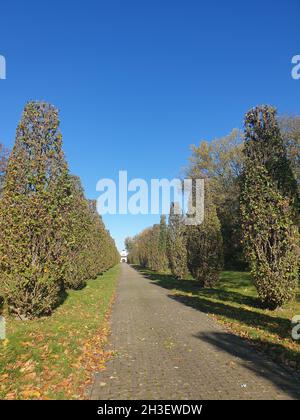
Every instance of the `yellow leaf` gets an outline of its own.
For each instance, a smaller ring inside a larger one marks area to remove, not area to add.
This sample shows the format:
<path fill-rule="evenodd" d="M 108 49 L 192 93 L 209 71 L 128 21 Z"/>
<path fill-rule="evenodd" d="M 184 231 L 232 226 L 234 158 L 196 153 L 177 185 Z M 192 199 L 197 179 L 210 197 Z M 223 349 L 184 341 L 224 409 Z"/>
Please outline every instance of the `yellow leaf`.
<path fill-rule="evenodd" d="M 26 399 L 33 398 L 39 398 L 41 396 L 40 392 L 36 390 L 32 390 L 28 389 L 29 390 L 26 390 L 22 392 L 22 396 Z"/>
<path fill-rule="evenodd" d="M 8 380 L 9 375 L 8 374 L 4 374 L 0 376 L 0 382 L 2 382 L 6 380 L 7 378 Z"/>

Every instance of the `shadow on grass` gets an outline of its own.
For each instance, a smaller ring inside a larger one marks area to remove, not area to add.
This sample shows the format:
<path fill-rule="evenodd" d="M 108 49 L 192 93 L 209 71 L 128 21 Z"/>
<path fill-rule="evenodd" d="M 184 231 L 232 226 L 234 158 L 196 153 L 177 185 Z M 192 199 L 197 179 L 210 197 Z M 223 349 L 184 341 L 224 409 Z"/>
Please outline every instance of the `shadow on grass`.
<path fill-rule="evenodd" d="M 174 300 L 207 314 L 211 314 L 218 315 L 251 327 L 265 330 L 282 338 L 290 338 L 291 330 L 291 324 L 288 319 L 282 318 L 251 310 L 241 306 L 233 306 L 231 303 L 262 309 L 259 300 L 255 297 L 244 295 L 240 293 L 220 288 L 205 289 L 201 289 L 195 280 L 177 280 L 168 274 L 160 274 L 152 273 L 147 270 L 135 266 L 143 275 L 152 281 L 152 283 L 169 290 L 176 289 L 177 293 L 169 296 Z M 250 284 L 241 282 L 243 288 Z M 180 294 L 180 292 L 186 293 L 190 293 L 191 295 Z M 211 299 L 215 299 L 222 302 L 216 302 Z"/>
<path fill-rule="evenodd" d="M 257 351 L 251 351 L 251 347 L 240 337 L 230 333 L 218 332 L 212 332 L 210 333 L 201 333 L 195 336 L 199 339 L 208 343 L 217 349 L 234 356 L 242 360 L 242 366 L 254 373 L 258 377 L 260 376 L 265 378 L 270 382 L 274 384 L 278 389 L 288 393 L 291 397 L 299 399 L 300 397 L 300 375 L 289 370 L 279 367 L 267 359 L 262 357 Z M 274 347 L 274 351 L 280 353 L 287 350 L 282 346 L 277 343 Z M 252 344 L 257 346 L 262 344 L 257 340 L 251 340 Z M 294 358 L 300 355 L 294 352 Z"/>
<path fill-rule="evenodd" d="M 68 299 L 69 293 L 68 295 L 68 290 L 61 290 L 58 296 L 58 298 L 55 305 L 54 304 L 53 311 L 54 311 L 64 304 L 64 302 Z M 50 315 L 51 317 L 51 314 Z"/>
<path fill-rule="evenodd" d="M 230 290 L 226 290 L 222 287 L 218 288 L 201 289 L 197 281 L 191 279 L 177 280 L 169 274 L 152 273 L 140 267 L 135 266 L 143 275 L 155 283 L 167 289 L 173 290 L 173 288 L 186 293 L 195 292 L 201 292 L 201 295 L 230 302 L 234 302 L 241 305 L 245 305 L 263 309 L 261 303 L 258 298 L 246 295 Z M 235 288 L 244 288 L 250 285 L 248 279 L 239 279 L 239 284 L 234 285 Z M 224 275 L 222 280 L 225 282 L 230 281 L 229 276 Z"/>

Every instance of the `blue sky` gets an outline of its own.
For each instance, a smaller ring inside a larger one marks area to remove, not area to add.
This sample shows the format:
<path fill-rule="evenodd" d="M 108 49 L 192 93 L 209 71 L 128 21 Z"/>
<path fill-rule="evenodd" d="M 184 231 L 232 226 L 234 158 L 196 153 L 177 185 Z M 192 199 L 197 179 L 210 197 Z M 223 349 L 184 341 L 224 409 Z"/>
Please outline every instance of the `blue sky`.
<path fill-rule="evenodd" d="M 13 144 L 16 126 L 26 101 L 31 99 L 51 102 L 60 109 L 64 147 L 71 171 L 81 177 L 88 198 L 97 198 L 96 183 L 100 178 L 116 178 L 119 170 L 127 170 L 129 178 L 171 178 L 180 174 L 188 159 L 190 144 L 227 134 L 234 127 L 242 127 L 243 114 L 251 107 L 263 103 L 276 105 L 281 113 L 300 113 L 300 82 L 291 78 L 291 58 L 300 52 L 300 37 L 299 28 L 300 0 L 229 1 L 172 0 L 80 0 L 10 1 L 0 3 L 0 54 L 7 58 L 7 80 L 0 80 L 0 141 L 9 146 Z M 157 221 L 157 216 L 134 216 L 116 215 L 103 218 L 121 249 L 124 237 L 133 235 Z"/>

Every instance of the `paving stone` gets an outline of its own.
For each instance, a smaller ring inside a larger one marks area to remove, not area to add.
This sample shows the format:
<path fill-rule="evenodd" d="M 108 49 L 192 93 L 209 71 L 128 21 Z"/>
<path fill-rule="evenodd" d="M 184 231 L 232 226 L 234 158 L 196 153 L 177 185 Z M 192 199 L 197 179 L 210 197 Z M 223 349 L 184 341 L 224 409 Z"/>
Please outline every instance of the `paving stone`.
<path fill-rule="evenodd" d="M 111 321 L 112 332 L 108 348 L 117 352 L 107 366 L 106 370 L 96 374 L 94 383 L 90 391 L 90 398 L 99 400 L 142 399 L 160 400 L 165 399 L 195 400 L 234 399 L 300 399 L 300 376 L 290 372 L 272 362 L 268 357 L 258 352 L 241 338 L 229 332 L 205 314 L 173 299 L 169 291 L 153 283 L 127 264 L 122 264 Z"/>

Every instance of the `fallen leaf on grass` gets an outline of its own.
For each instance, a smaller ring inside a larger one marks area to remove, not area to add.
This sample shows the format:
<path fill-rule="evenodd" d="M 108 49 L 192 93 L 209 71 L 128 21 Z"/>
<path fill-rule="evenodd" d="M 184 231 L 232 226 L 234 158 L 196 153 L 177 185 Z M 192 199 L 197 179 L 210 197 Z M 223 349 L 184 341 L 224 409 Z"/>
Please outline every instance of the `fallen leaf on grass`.
<path fill-rule="evenodd" d="M 41 394 L 40 391 L 29 389 L 25 390 L 21 393 L 21 394 L 24 399 L 35 399 L 40 398 Z"/>
<path fill-rule="evenodd" d="M 9 400 L 13 400 L 16 399 L 16 394 L 15 392 L 11 392 L 7 394 L 6 393 L 5 399 Z"/>
<path fill-rule="evenodd" d="M 29 373 L 33 371 L 34 371 L 35 367 L 35 362 L 31 359 L 29 359 L 20 370 L 21 373 L 25 373 L 25 372 Z"/>
<path fill-rule="evenodd" d="M 24 380 L 32 381 L 32 380 L 36 379 L 37 375 L 36 372 L 32 372 L 30 373 L 29 373 L 24 376 Z"/>
<path fill-rule="evenodd" d="M 30 342 L 21 342 L 20 344 L 25 347 L 35 347 L 36 345 L 36 343 Z"/>

